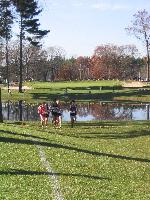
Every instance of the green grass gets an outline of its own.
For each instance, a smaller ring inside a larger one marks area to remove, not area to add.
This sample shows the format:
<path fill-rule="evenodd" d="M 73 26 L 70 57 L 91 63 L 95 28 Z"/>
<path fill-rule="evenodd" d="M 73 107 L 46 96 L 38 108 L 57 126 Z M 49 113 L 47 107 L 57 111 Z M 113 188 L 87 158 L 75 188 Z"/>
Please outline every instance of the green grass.
<path fill-rule="evenodd" d="M 102 122 L 78 122 L 74 128 L 70 128 L 70 124 L 64 122 L 62 129 L 54 129 L 50 123 L 48 129 L 42 130 L 37 122 L 28 122 L 21 124 L 8 122 L 0 125 L 1 134 L 0 143 L 1 160 L 0 169 L 1 182 L 0 187 L 0 199 L 31 199 L 45 199 L 49 200 L 53 197 L 51 183 L 46 174 L 46 170 L 41 164 L 35 142 L 42 147 L 51 166 L 58 178 L 62 194 L 65 200 L 130 200 L 146 200 L 150 199 L 150 189 L 149 185 L 150 181 L 150 150 L 149 146 L 150 140 L 150 125 L 148 121 L 126 122 L 100 121 Z"/>
<path fill-rule="evenodd" d="M 0 148 L 0 174 L 1 178 L 0 191 L 0 199 L 2 200 L 9 199 L 7 200 L 22 199 L 26 200 L 37 199 L 43 199 L 47 200 L 47 196 L 51 196 L 52 192 L 49 186 L 49 180 L 46 175 L 44 175 L 45 170 L 40 164 L 40 162 L 36 148 L 32 145 L 18 143 L 19 140 L 23 139 L 27 140 L 25 136 L 26 130 L 20 132 L 18 128 L 13 125 L 5 125 L 4 130 L 1 125 L 1 131 L 0 140 L 1 141 Z M 17 134 L 23 134 L 24 136 L 20 136 Z M 28 135 L 28 130 L 27 133 Z"/>
<path fill-rule="evenodd" d="M 122 85 L 123 84 L 121 81 L 117 81 L 113 80 L 114 81 L 82 81 L 60 82 L 29 82 L 23 83 L 27 86 L 32 88 L 30 90 L 26 90 L 25 92 L 20 94 L 17 90 L 12 90 L 12 94 L 11 95 L 7 93 L 7 90 L 2 89 L 2 100 L 8 100 L 15 101 L 22 100 L 30 102 L 40 101 L 50 101 L 56 99 L 54 98 L 58 98 L 63 101 L 70 101 L 70 99 L 74 99 L 78 101 L 91 101 L 95 100 L 100 101 L 114 101 L 137 102 L 149 102 L 150 100 L 150 90 L 148 84 L 144 89 L 146 90 L 140 90 L 137 88 L 123 88 Z M 67 87 L 67 94 L 65 93 L 66 89 Z"/>
<path fill-rule="evenodd" d="M 5 100 L 9 100 L 16 101 L 20 99 L 27 101 L 33 102 L 37 100 L 41 101 L 45 101 L 52 100 L 56 98 L 60 98 L 62 100 L 75 99 L 80 100 L 84 100 L 99 99 L 100 95 L 100 93 L 104 94 L 106 91 L 106 96 L 110 98 L 109 96 L 112 96 L 112 88 L 115 87 L 121 87 L 121 82 L 119 81 L 73 81 L 71 82 L 29 82 L 23 83 L 27 86 L 33 88 L 30 90 L 26 90 L 25 93 L 20 94 L 17 90 L 12 90 L 12 94 L 11 95 L 7 93 L 7 90 L 2 90 L 2 99 Z M 67 87 L 67 93 L 69 94 L 65 95 L 65 91 Z M 104 87 L 102 91 L 100 91 L 100 87 Z M 104 90 L 108 89 L 107 90 L 107 91 Z"/>
<path fill-rule="evenodd" d="M 26 85 L 30 87 L 37 88 L 48 88 L 56 90 L 54 89 L 61 89 L 59 88 L 65 89 L 66 87 L 69 88 L 83 88 L 98 86 L 109 86 L 107 87 L 119 86 L 123 83 L 122 82 L 117 80 L 112 80 L 108 81 L 105 80 L 101 81 L 73 81 L 57 82 L 27 82 Z"/>

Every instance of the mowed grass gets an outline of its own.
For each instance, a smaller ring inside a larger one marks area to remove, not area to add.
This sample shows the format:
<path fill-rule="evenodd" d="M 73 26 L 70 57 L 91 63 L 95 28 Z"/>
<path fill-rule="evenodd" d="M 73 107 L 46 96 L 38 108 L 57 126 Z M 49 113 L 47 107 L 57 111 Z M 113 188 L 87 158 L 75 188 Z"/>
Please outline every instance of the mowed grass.
<path fill-rule="evenodd" d="M 69 100 L 74 99 L 77 101 L 113 101 L 136 102 L 149 102 L 150 100 L 150 93 L 149 84 L 145 85 L 145 88 L 122 88 L 123 82 L 117 80 L 113 80 L 93 81 L 89 80 L 91 81 L 77 81 L 55 82 L 26 82 L 25 81 L 24 86 L 28 86 L 30 89 L 23 90 L 23 93 L 18 93 L 18 90 L 14 89 L 11 90 L 11 94 L 8 94 L 7 89 L 3 89 L 2 92 L 2 100 L 4 101 L 9 100 L 14 101 L 23 100 L 28 102 L 32 102 L 39 101 L 37 102 L 47 101 L 51 101 L 55 99 L 55 98 L 59 98 L 62 101 L 71 101 Z"/>
<path fill-rule="evenodd" d="M 27 82 L 24 84 L 30 87 L 37 88 L 46 88 L 57 89 L 74 88 L 79 88 L 99 86 L 106 86 L 110 87 L 117 86 L 121 86 L 122 84 L 122 82 L 118 80 L 111 80 L 107 81 L 109 80 L 95 81 L 90 80 L 88 81 L 66 81 L 62 82 L 64 81 L 58 82 Z"/>
<path fill-rule="evenodd" d="M 9 94 L 8 93 L 6 89 L 2 89 L 2 99 L 7 100 L 13 100 L 13 101 L 21 99 L 21 100 L 30 101 L 34 101 L 38 100 L 41 101 L 45 101 L 52 100 L 56 98 L 60 98 L 62 100 L 71 99 L 84 100 L 99 99 L 100 97 L 99 93 L 102 93 L 102 98 L 104 93 L 106 93 L 107 98 L 112 98 L 112 95 L 113 87 L 117 87 L 115 88 L 121 87 L 121 82 L 117 80 L 115 81 L 78 81 L 58 82 L 25 82 L 24 85 L 29 87 L 31 89 L 26 89 L 22 94 L 18 93 L 18 90 L 12 89 L 11 91 L 11 95 Z M 104 88 L 101 90 L 102 86 Z M 67 90 L 67 95 L 66 92 L 66 88 Z M 107 87 L 107 92 L 106 90 Z"/>
<path fill-rule="evenodd" d="M 37 150 L 33 144 L 28 144 L 28 141 L 32 140 L 32 135 L 28 131 L 20 129 L 18 126 L 10 125 L 0 125 L 0 199 L 3 200 L 9 199 L 7 200 L 22 199 L 26 200 L 37 199 L 42 199 L 47 200 L 48 198 L 52 200 L 52 192 L 51 187 L 49 187 L 50 182 L 48 178 L 45 174 L 45 170 L 41 165 Z"/>
<path fill-rule="evenodd" d="M 50 123 L 47 129 L 42 130 L 38 122 L 9 123 L 0 124 L 1 135 L 0 142 L 1 159 L 0 172 L 1 179 L 0 190 L 0 199 L 38 199 L 55 199 L 53 195 L 52 183 L 46 173 L 47 169 L 42 166 L 37 148 L 37 145 L 41 146 L 51 167 L 55 173 L 59 181 L 61 192 L 65 200 L 146 200 L 150 199 L 150 142 L 150 125 L 148 121 L 124 122 L 99 121 L 101 122 L 77 122 L 74 128 L 70 128 L 70 123 L 64 123 L 61 129 L 54 129 Z"/>

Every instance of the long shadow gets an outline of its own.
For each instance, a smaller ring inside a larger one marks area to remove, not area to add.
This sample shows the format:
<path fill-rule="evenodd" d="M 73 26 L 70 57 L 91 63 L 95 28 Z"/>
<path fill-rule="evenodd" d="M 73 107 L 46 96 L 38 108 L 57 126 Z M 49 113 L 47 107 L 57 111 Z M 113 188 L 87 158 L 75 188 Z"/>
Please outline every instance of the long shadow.
<path fill-rule="evenodd" d="M 146 136 L 150 136 L 150 131 L 146 130 L 139 130 L 138 127 L 139 126 L 146 125 L 150 127 L 149 121 L 139 121 L 138 125 L 136 124 L 137 130 L 138 131 L 132 131 L 118 134 L 114 132 L 115 133 L 99 133 L 95 131 L 96 132 L 88 132 L 89 126 L 91 126 L 99 128 L 99 130 L 107 128 L 108 130 L 108 127 L 114 128 L 119 127 L 125 129 L 127 125 L 130 126 L 135 125 L 133 121 L 132 123 L 126 121 L 116 122 L 118 121 L 109 122 L 105 122 L 101 121 L 103 122 L 94 122 L 86 123 L 82 122 L 77 123 L 76 126 L 81 126 L 84 128 L 82 129 L 87 129 L 87 131 L 85 133 L 83 132 L 78 135 L 74 135 L 68 134 L 67 135 L 71 137 L 82 138 L 90 139 L 93 138 L 98 139 L 96 138 L 107 139 L 126 139 L 140 137 Z M 58 134 L 60 134 L 59 132 Z"/>
<path fill-rule="evenodd" d="M 60 149 L 64 149 L 78 152 L 83 153 L 89 154 L 95 156 L 101 156 L 113 158 L 119 159 L 123 159 L 127 160 L 143 162 L 150 162 L 150 160 L 149 159 L 139 158 L 132 157 L 120 155 L 117 155 L 109 153 L 104 153 L 93 151 L 88 150 L 84 149 L 80 149 L 75 147 L 72 147 L 60 144 L 52 143 L 37 141 L 28 140 L 12 138 L 4 137 L 0 137 L 0 142 L 11 143 L 23 144 L 34 145 L 39 145 L 47 147 L 57 148 Z"/>
<path fill-rule="evenodd" d="M 108 126 L 113 127 L 111 126 L 116 126 L 116 127 L 120 126 L 124 126 L 127 125 L 128 122 L 126 121 L 121 121 L 117 122 L 119 121 L 108 122 L 104 122 L 99 120 L 100 121 L 92 122 L 87 122 L 89 123 L 85 122 L 79 122 L 75 124 L 75 126 L 79 126 L 79 127 L 83 126 L 83 128 L 88 127 L 89 129 L 89 125 L 91 128 L 91 126 L 96 127 L 94 126 L 99 127 L 97 126 L 105 128 L 106 126 L 108 129 Z"/>
<path fill-rule="evenodd" d="M 97 93 L 94 94 L 90 93 L 69 93 L 66 95 L 61 94 L 59 93 L 55 94 L 39 93 L 29 93 L 31 94 L 33 99 L 39 99 L 50 100 L 54 100 L 56 98 L 60 98 L 58 99 L 63 100 L 65 98 L 69 99 L 82 100 L 96 99 L 101 100 L 112 100 L 114 96 L 113 97 L 112 92 L 108 92 L 110 93 L 102 93 L 104 94 L 100 93 L 99 94 Z"/>
<path fill-rule="evenodd" d="M 89 122 L 79 122 L 75 123 L 75 126 L 83 128 L 89 128 L 89 126 L 92 127 L 92 126 L 95 127 L 107 128 L 109 127 L 113 128 L 122 126 L 122 128 L 127 128 L 124 126 L 130 126 L 134 125 L 138 126 L 145 125 L 150 126 L 150 125 L 149 121 L 138 121 L 138 123 L 137 125 L 137 121 L 120 121 L 116 120 L 112 121 L 109 122 L 109 121 L 100 120 L 95 122 L 94 121 L 92 122 L 93 121 Z"/>
<path fill-rule="evenodd" d="M 128 90 L 130 91 L 126 91 L 122 92 L 124 91 L 114 93 L 114 96 L 117 97 L 123 96 L 128 97 L 135 97 L 133 96 L 138 97 L 144 95 L 145 96 L 149 96 L 150 94 L 150 90 L 146 90 L 145 92 L 145 90 L 141 91 L 137 90 Z"/>
<path fill-rule="evenodd" d="M 74 135 L 73 133 L 73 135 L 69 133 L 67 134 L 63 134 L 60 132 L 56 133 L 59 135 L 67 136 L 69 137 L 76 138 L 93 139 L 118 139 L 116 140 L 123 139 L 130 139 L 140 137 L 150 136 L 150 131 L 144 131 L 146 130 L 140 131 L 132 131 L 125 133 L 118 133 L 118 134 L 114 132 L 115 133 L 111 133 L 105 132 L 107 133 L 99 133 L 95 131 L 96 132 L 88 132 L 88 129 L 90 128 L 86 127 L 83 129 L 87 129 L 87 132 L 83 133 L 84 132 Z M 115 126 L 112 128 L 116 128 Z M 102 129 L 104 128 L 106 127 L 102 127 Z M 107 126 L 106 128 L 108 128 Z"/>
<path fill-rule="evenodd" d="M 139 131 L 132 131 L 127 133 L 119 134 L 112 133 L 100 134 L 96 133 L 98 132 L 87 133 L 83 133 L 78 136 L 75 135 L 71 137 L 81 138 L 90 139 L 95 139 L 99 138 L 104 139 L 130 139 L 139 137 L 150 136 L 150 132 L 149 131 L 145 131 L 145 129 L 143 132 Z"/>
<path fill-rule="evenodd" d="M 71 91 L 69 91 L 67 95 L 64 95 L 63 92 L 66 88 L 66 87 L 58 88 L 60 89 L 54 89 L 55 91 L 57 90 L 59 91 L 55 94 L 44 92 L 44 90 L 54 90 L 51 88 L 42 88 L 43 91 L 40 93 L 33 92 L 33 91 L 30 93 L 33 97 L 33 99 L 42 99 L 47 100 L 51 99 L 52 100 L 55 98 L 64 99 L 64 97 L 70 99 L 82 100 L 95 99 L 108 100 L 112 101 L 114 97 L 118 97 L 122 96 L 129 97 L 135 97 L 135 98 L 143 95 L 148 96 L 150 95 L 150 91 L 149 89 L 141 88 L 143 89 L 133 88 L 122 88 L 121 86 L 88 86 L 86 87 L 67 87 L 68 89 L 73 90 Z M 99 91 L 101 87 L 102 89 L 103 90 L 98 93 L 95 93 L 95 90 Z M 87 92 L 85 93 L 81 93 L 78 91 L 83 90 Z M 72 92 L 72 91 L 77 91 L 75 92 L 77 93 Z M 41 91 L 41 88 L 37 88 L 40 89 Z M 136 101 L 139 102 L 141 101 Z M 129 100 L 128 101 L 129 103 Z"/>
<path fill-rule="evenodd" d="M 83 174 L 78 174 L 80 173 L 76 174 L 62 173 L 55 173 L 45 172 L 33 171 L 29 170 L 17 169 L 10 169 L 12 170 L 4 171 L 0 171 L 0 175 L 50 175 L 63 176 L 67 176 L 80 177 L 98 180 L 111 180 L 110 178 L 95 176 Z"/>
<path fill-rule="evenodd" d="M 89 85 L 82 87 L 67 87 L 67 90 L 68 89 L 73 90 L 118 90 L 122 89 L 122 86 L 87 86 Z M 58 89 L 62 90 L 66 89 L 66 88 L 66 87 L 63 87 Z"/>
<path fill-rule="evenodd" d="M 58 98 L 63 100 L 64 98 L 80 100 L 87 100 L 91 99 L 106 100 L 112 101 L 114 97 L 118 97 L 122 96 L 127 97 L 135 97 L 135 98 L 143 95 L 145 96 L 149 96 L 150 94 L 150 90 L 142 90 L 132 89 L 125 91 L 123 89 L 121 90 L 115 90 L 115 92 L 112 91 L 114 90 L 105 90 L 106 92 L 95 93 L 91 92 L 93 91 L 97 88 L 92 88 L 94 89 L 87 90 L 87 92 L 85 93 L 75 92 L 77 93 L 70 92 L 69 91 L 67 95 L 62 94 L 62 93 L 60 90 L 58 93 L 54 94 L 44 92 L 42 93 L 35 93 L 31 92 L 30 94 L 31 94 L 33 99 L 40 99 L 49 100 L 53 99 Z M 79 89 L 83 89 L 85 88 L 81 88 Z M 128 102 L 130 102 L 129 99 Z M 139 102 L 141 101 L 136 101 Z M 110 87 L 109 89 L 111 89 Z"/>
<path fill-rule="evenodd" d="M 31 134 L 21 134 L 14 132 L 2 130 L 0 130 L 0 132 L 8 134 L 20 136 L 32 138 L 40 139 L 49 140 L 47 139 L 42 137 L 30 135 Z"/>
<path fill-rule="evenodd" d="M 37 87 L 34 88 L 35 92 L 37 90 L 43 90 L 41 91 L 46 90 L 52 90 L 50 91 L 56 90 L 54 91 L 59 90 L 60 90 L 60 88 L 56 89 L 58 88 L 51 88 L 49 87 L 50 88 L 46 87 L 41 88 L 43 87 L 37 88 L 39 87 L 35 88 Z"/>
<path fill-rule="evenodd" d="M 38 90 L 53 90 L 57 91 L 56 90 L 60 91 L 64 91 L 66 88 L 70 90 L 100 90 L 101 87 L 101 90 L 118 90 L 123 89 L 122 86 L 90 86 L 86 85 L 88 86 L 85 86 L 81 87 L 83 86 L 79 87 L 64 87 L 54 88 L 48 87 L 50 88 L 46 87 L 42 88 L 36 88 L 36 87 L 33 89 Z M 130 87 L 129 89 L 131 89 Z"/>

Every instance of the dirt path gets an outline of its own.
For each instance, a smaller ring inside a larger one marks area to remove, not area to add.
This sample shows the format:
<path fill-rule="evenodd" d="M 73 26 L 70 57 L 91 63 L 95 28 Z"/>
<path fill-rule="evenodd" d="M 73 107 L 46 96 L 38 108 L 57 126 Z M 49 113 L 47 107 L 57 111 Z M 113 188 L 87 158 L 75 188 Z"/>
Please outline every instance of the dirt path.
<path fill-rule="evenodd" d="M 146 86 L 146 83 L 134 81 L 132 82 L 125 82 L 123 83 L 123 87 L 132 87 L 130 88 L 135 87 L 142 87 Z"/>
<path fill-rule="evenodd" d="M 12 90 L 18 90 L 20 88 L 17 86 L 10 86 L 9 89 Z M 23 86 L 22 89 L 25 90 L 29 90 L 33 88 L 27 86 Z M 8 87 L 4 87 L 1 89 L 8 89 Z"/>

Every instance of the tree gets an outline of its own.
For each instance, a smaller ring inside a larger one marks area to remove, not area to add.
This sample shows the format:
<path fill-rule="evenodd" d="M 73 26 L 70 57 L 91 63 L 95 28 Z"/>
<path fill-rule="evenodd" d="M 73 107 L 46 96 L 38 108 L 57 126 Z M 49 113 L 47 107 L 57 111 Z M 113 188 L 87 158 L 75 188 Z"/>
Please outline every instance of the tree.
<path fill-rule="evenodd" d="M 6 0 L 1 0 L 0 3 L 0 39 L 2 43 L 4 39 L 6 43 L 6 60 L 7 72 L 7 76 L 8 90 L 9 92 L 9 73 L 8 64 L 9 66 L 8 59 L 8 40 L 10 39 L 11 35 L 11 26 L 13 22 L 13 18 L 10 10 L 10 1 Z M 2 108 L 1 91 L 1 87 L 0 89 L 0 122 L 3 122 Z"/>
<path fill-rule="evenodd" d="M 4 63 L 3 65 L 5 57 L 4 48 L 4 44 L 2 43 L 0 43 L 0 72 L 1 80 L 4 79 L 3 73 L 4 71 Z"/>
<path fill-rule="evenodd" d="M 47 50 L 48 57 L 49 67 L 50 65 L 49 70 L 52 82 L 53 81 L 55 81 L 58 77 L 60 70 L 60 69 L 63 65 L 63 63 L 65 55 L 65 50 L 63 48 L 56 46 L 52 46 L 54 47 L 49 47 Z"/>
<path fill-rule="evenodd" d="M 150 41 L 150 16 L 146 10 L 145 9 L 140 11 L 139 11 L 135 14 L 132 16 L 135 18 L 133 22 L 132 20 L 132 25 L 126 28 L 126 31 L 131 34 L 132 34 L 137 38 L 143 41 L 144 41 L 147 53 L 147 81 L 149 81 L 150 76 L 149 72 L 150 64 L 150 57 L 149 53 Z"/>
<path fill-rule="evenodd" d="M 20 31 L 19 35 L 20 45 L 20 53 L 19 78 L 19 92 L 22 92 L 23 73 L 23 60 L 22 62 L 23 54 L 23 40 L 27 40 L 33 45 L 38 46 L 39 44 L 40 39 L 41 39 L 46 35 L 48 34 L 49 30 L 40 30 L 39 28 L 40 26 L 39 19 L 35 18 L 37 16 L 42 12 L 42 10 L 38 8 L 37 1 L 35 0 L 11 0 L 16 8 L 16 10 L 18 14 L 18 19 Z"/>
<path fill-rule="evenodd" d="M 90 63 L 90 58 L 88 57 L 83 57 L 81 56 L 76 59 L 76 63 L 79 73 L 79 79 L 82 80 L 90 79 L 90 66 L 91 68 Z"/>
<path fill-rule="evenodd" d="M 61 70 L 59 72 L 59 80 L 64 80 L 62 81 L 66 80 L 64 81 L 68 80 L 66 81 L 76 80 L 78 77 L 78 71 L 76 63 L 76 59 L 72 57 L 73 58 L 70 58 L 63 60 L 62 67 L 61 65 Z"/>
<path fill-rule="evenodd" d="M 101 45 L 96 48 L 93 56 L 91 59 L 92 64 L 91 73 L 93 77 L 93 78 L 100 79 L 119 79 L 134 78 L 130 76 L 132 74 L 130 73 L 132 66 L 133 68 L 133 59 L 136 55 L 137 54 L 137 50 L 135 46 L 130 45 L 116 46 L 118 45 L 108 44 L 106 45 Z"/>
<path fill-rule="evenodd" d="M 47 61 L 47 52 L 40 47 L 38 46 L 34 46 L 26 42 L 24 42 L 23 47 L 23 67 L 24 65 L 23 72 L 23 79 L 26 80 L 30 81 L 34 79 L 39 80 L 45 80 L 46 82 L 47 70 L 48 72 Z"/>
<path fill-rule="evenodd" d="M 13 22 L 13 17 L 11 7 L 11 2 L 8 0 L 1 0 L 0 5 L 0 37 L 3 38 L 4 38 L 5 44 L 5 59 L 6 63 L 7 77 L 8 93 L 9 91 L 9 58 L 8 54 L 9 56 L 8 47 L 8 43 L 12 35 L 11 34 L 11 30 Z"/>

